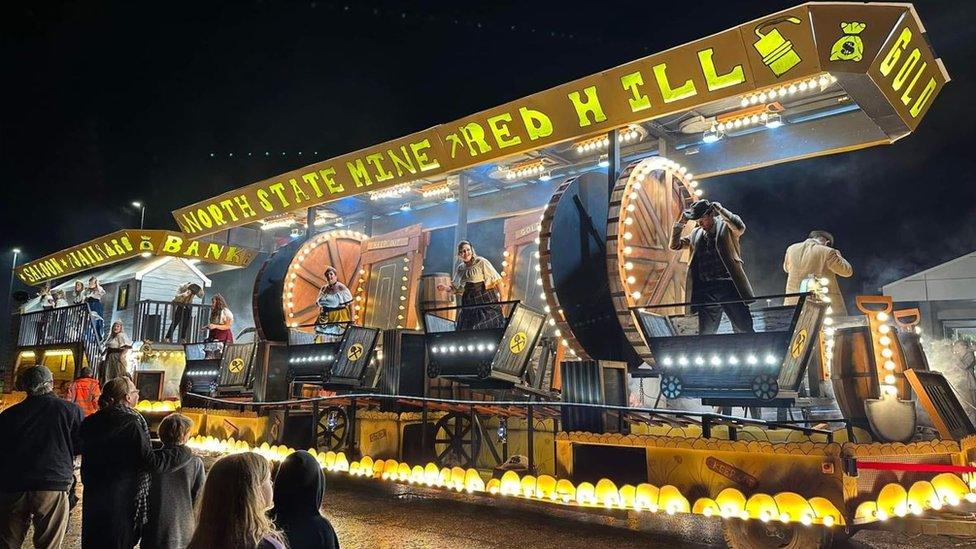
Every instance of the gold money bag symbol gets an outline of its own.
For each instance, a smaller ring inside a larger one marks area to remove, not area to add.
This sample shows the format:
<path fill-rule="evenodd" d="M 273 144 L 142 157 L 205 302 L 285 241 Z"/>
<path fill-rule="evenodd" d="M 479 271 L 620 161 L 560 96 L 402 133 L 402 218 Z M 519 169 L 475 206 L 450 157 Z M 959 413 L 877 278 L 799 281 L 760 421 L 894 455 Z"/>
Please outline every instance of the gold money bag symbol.
<path fill-rule="evenodd" d="M 845 35 L 838 39 L 832 46 L 831 51 L 830 60 L 835 61 L 839 60 L 846 61 L 861 61 L 863 54 L 863 42 L 859 35 L 866 27 L 866 23 L 854 22 L 841 22 L 840 27 Z"/>
<path fill-rule="evenodd" d="M 764 29 L 785 22 L 799 25 L 801 20 L 793 16 L 771 20 L 757 26 L 754 31 L 759 38 L 754 44 L 754 48 L 762 57 L 763 63 L 770 68 L 777 77 L 782 75 L 801 62 L 801 59 L 793 47 L 792 42 L 783 37 L 777 28 L 763 35 Z"/>

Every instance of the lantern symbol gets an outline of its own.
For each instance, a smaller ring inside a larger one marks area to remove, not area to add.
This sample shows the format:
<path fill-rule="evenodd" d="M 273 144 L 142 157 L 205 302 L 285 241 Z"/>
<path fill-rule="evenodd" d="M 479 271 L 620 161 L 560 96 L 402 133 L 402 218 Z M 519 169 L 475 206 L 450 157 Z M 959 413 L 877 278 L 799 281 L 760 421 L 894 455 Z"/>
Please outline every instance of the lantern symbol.
<path fill-rule="evenodd" d="M 841 22 L 840 27 L 845 35 L 838 39 L 832 46 L 830 58 L 831 61 L 861 61 L 863 54 L 863 42 L 859 35 L 866 27 L 866 23 L 854 22 Z"/>
<path fill-rule="evenodd" d="M 799 25 L 801 20 L 793 16 L 771 20 L 758 26 L 753 30 L 760 39 L 753 44 L 755 48 L 762 57 L 763 63 L 770 68 L 777 77 L 782 75 L 801 62 L 801 59 L 794 49 L 792 42 L 784 38 L 777 28 L 766 34 L 762 33 L 763 29 L 780 23 L 787 22 Z"/>

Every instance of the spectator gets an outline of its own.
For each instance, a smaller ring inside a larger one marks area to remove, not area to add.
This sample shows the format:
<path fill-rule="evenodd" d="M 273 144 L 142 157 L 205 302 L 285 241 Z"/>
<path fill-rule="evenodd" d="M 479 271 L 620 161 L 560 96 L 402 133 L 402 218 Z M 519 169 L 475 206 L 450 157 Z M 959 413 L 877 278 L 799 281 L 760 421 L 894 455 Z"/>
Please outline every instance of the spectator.
<path fill-rule="evenodd" d="M 76 405 L 58 398 L 53 392 L 53 375 L 45 366 L 33 366 L 21 375 L 21 382 L 28 395 L 25 400 L 0 413 L 0 439 L 5 442 L 0 458 L 0 546 L 20 548 L 24 541 L 29 527 L 33 523 L 33 543 L 36 548 L 60 548 L 67 527 L 69 510 L 68 493 L 73 481 L 73 457 L 78 451 L 78 435 L 83 416 L 81 409 Z"/>
<path fill-rule="evenodd" d="M 267 460 L 258 454 L 249 452 L 225 456 L 214 464 L 208 475 L 199 507 L 197 527 L 187 549 L 282 549 L 286 547 L 283 536 L 266 513 L 273 503 L 271 475 L 271 469 Z"/>
<path fill-rule="evenodd" d="M 203 288 L 194 283 L 187 282 L 178 288 L 176 295 L 172 301 L 173 305 L 173 320 L 168 330 L 165 338 L 165 342 L 171 342 L 176 328 L 179 326 L 180 330 L 180 343 L 187 343 L 187 334 L 190 330 L 192 306 L 194 297 L 203 298 L 204 294 Z"/>
<path fill-rule="evenodd" d="M 99 382 L 93 378 L 91 368 L 85 366 L 80 369 L 80 376 L 70 384 L 66 399 L 78 405 L 82 410 L 86 417 L 96 412 L 98 408 L 97 404 L 101 394 L 101 390 Z"/>
<path fill-rule="evenodd" d="M 105 381 L 113 379 L 117 377 L 129 376 L 127 361 L 127 352 L 132 346 L 132 342 L 124 331 L 123 323 L 120 321 L 115 321 L 112 325 L 109 336 L 106 339 L 103 344 L 106 354 L 103 369 L 103 376 Z"/>
<path fill-rule="evenodd" d="M 154 451 L 150 443 L 148 427 L 143 417 L 131 408 L 138 402 L 139 392 L 129 378 L 115 378 L 105 384 L 99 403 L 99 411 L 85 419 L 80 428 L 82 459 L 81 474 L 85 491 L 89 496 L 84 499 L 82 517 L 82 549 L 122 548 L 131 549 L 138 542 L 139 532 L 146 521 L 147 501 L 151 481 L 150 473 L 168 472 L 186 463 L 192 455 L 185 447 L 165 448 Z"/>
<path fill-rule="evenodd" d="M 272 517 L 285 534 L 290 549 L 338 549 L 339 543 L 334 529 L 328 520 L 320 512 L 324 496 L 325 484 L 325 477 L 319 464 L 307 451 L 296 451 L 284 460 L 279 469 L 274 482 L 274 507 L 271 512 Z"/>
<path fill-rule="evenodd" d="M 189 543 L 194 527 L 193 508 L 202 489 L 205 477 L 203 461 L 199 456 L 192 456 L 183 464 L 170 472 L 153 474 L 149 493 L 148 506 L 148 521 L 143 529 L 140 545 L 141 549 L 183 549 Z M 164 417 L 158 428 L 159 436 L 165 448 L 185 447 L 193 421 L 178 412 Z"/>

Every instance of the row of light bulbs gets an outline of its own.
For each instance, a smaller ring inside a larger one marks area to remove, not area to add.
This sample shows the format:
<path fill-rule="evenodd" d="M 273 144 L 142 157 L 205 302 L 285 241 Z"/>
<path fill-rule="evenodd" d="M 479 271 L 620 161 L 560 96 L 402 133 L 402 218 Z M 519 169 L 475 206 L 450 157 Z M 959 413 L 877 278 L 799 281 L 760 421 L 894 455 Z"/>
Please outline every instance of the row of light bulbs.
<path fill-rule="evenodd" d="M 385 189 L 369 192 L 369 200 L 374 201 L 389 198 L 399 198 L 412 189 L 411 183 L 408 182 L 395 185 Z"/>
<path fill-rule="evenodd" d="M 478 353 L 491 352 L 495 351 L 495 344 L 491 342 L 486 343 L 470 344 L 464 345 L 436 345 L 431 347 L 431 352 L 435 354 L 444 354 L 469 353 L 480 352 Z"/>
<path fill-rule="evenodd" d="M 763 112 L 755 114 L 748 115 L 718 123 L 711 127 L 711 131 L 716 132 L 725 132 L 745 128 L 762 123 L 771 128 L 774 128 L 782 125 L 782 120 L 781 115 L 774 113 Z"/>
<path fill-rule="evenodd" d="M 296 364 L 322 362 L 329 362 L 333 361 L 335 357 L 330 354 L 322 354 L 322 355 L 299 357 L 291 357 L 288 362 L 291 364 Z"/>
<path fill-rule="evenodd" d="M 881 347 L 880 353 L 883 360 L 883 371 L 879 373 L 881 378 L 880 391 L 882 398 L 887 397 L 896 397 L 898 393 L 895 374 L 896 364 L 893 359 L 894 355 L 892 348 L 892 330 L 888 322 L 890 318 L 888 313 L 881 311 L 874 316 L 877 322 L 876 331 L 877 342 Z"/>
<path fill-rule="evenodd" d="M 425 198 L 433 198 L 447 195 L 451 193 L 450 185 L 446 184 L 438 186 L 425 189 L 422 192 L 422 196 Z"/>
<path fill-rule="evenodd" d="M 531 177 L 542 174 L 547 168 L 541 160 L 530 164 L 514 166 L 506 171 L 505 177 L 509 180 L 513 180 L 518 178 Z"/>
<path fill-rule="evenodd" d="M 625 257 L 633 254 L 633 247 L 627 244 L 632 240 L 634 235 L 628 228 L 632 226 L 634 222 L 633 214 L 636 210 L 636 201 L 643 183 L 651 172 L 657 170 L 664 170 L 671 171 L 685 186 L 693 197 L 701 198 L 704 192 L 699 187 L 699 183 L 685 167 L 672 160 L 662 157 L 651 157 L 640 162 L 629 178 L 624 192 L 623 211 L 620 221 L 624 227 L 623 238 L 624 246 L 622 251 Z M 629 273 L 635 268 L 633 262 L 624 260 L 624 285 L 625 291 L 635 302 L 641 299 L 643 293 L 631 287 L 638 282 L 636 277 Z"/>
<path fill-rule="evenodd" d="M 583 154 L 607 148 L 610 143 L 609 137 L 598 137 L 576 143 L 576 153 Z M 641 133 L 634 127 L 629 127 L 618 134 L 621 142 L 626 143 L 640 139 Z"/>
<path fill-rule="evenodd" d="M 729 355 L 724 362 L 719 355 L 712 355 L 707 362 L 701 355 L 696 356 L 690 360 L 687 356 L 681 355 L 676 360 L 671 357 L 664 357 L 662 361 L 663 365 L 669 367 L 675 364 L 682 366 L 688 366 L 693 363 L 697 366 L 703 366 L 707 364 L 715 367 L 719 367 L 726 364 L 736 366 L 743 362 L 749 365 L 759 365 L 760 359 L 754 354 L 748 354 L 742 362 L 736 355 Z M 767 365 L 774 365 L 778 364 L 777 357 L 771 354 L 766 354 L 762 362 Z"/>
<path fill-rule="evenodd" d="M 215 376 L 219 374 L 219 370 L 214 369 L 212 370 L 191 370 L 186 372 L 186 375 L 190 377 L 200 377 Z"/>
<path fill-rule="evenodd" d="M 743 108 L 765 103 L 768 101 L 773 101 L 800 93 L 821 91 L 831 84 L 838 80 L 832 75 L 828 74 L 822 74 L 820 76 L 759 92 L 743 96 L 740 100 L 740 104 Z"/>

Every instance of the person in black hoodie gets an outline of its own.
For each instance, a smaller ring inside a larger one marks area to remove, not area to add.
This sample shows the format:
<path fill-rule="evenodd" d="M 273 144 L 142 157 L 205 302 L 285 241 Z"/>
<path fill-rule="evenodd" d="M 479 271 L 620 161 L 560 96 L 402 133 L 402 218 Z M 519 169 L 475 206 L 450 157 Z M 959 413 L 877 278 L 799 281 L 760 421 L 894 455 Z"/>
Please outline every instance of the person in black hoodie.
<path fill-rule="evenodd" d="M 148 503 L 148 521 L 142 531 L 140 549 L 184 549 L 190 541 L 195 524 L 194 505 L 203 489 L 205 477 L 203 460 L 198 456 L 193 456 L 185 464 L 168 473 L 153 474 Z M 183 447 L 189 438 L 192 420 L 186 416 L 178 413 L 172 413 L 163 418 L 157 429 L 164 448 Z"/>
<path fill-rule="evenodd" d="M 24 371 L 19 380 L 28 394 L 25 400 L 0 413 L 0 438 L 4 443 L 0 458 L 0 547 L 21 547 L 32 521 L 34 527 L 33 540 L 35 548 L 60 547 L 68 524 L 69 510 L 68 493 L 73 481 L 73 458 L 78 452 L 78 432 L 84 416 L 80 408 L 75 404 L 61 399 L 53 393 L 53 375 L 45 366 L 34 366 Z"/>
<path fill-rule="evenodd" d="M 282 462 L 274 482 L 274 506 L 270 513 L 276 524 L 285 534 L 290 549 L 339 549 L 339 543 L 336 533 L 329 521 L 323 517 L 320 511 L 324 496 L 325 478 L 320 465 L 309 453 L 301 450 L 291 454 Z"/>
<path fill-rule="evenodd" d="M 80 429 L 82 461 L 81 471 L 84 488 L 82 520 L 82 549 L 120 548 L 131 549 L 138 541 L 141 528 L 146 523 L 150 473 L 171 471 L 186 464 L 193 454 L 184 446 L 152 450 L 148 427 L 143 417 L 132 408 L 138 401 L 138 391 L 130 379 L 124 377 L 113 379 L 106 383 L 99 401 L 100 410 L 84 420 Z"/>

